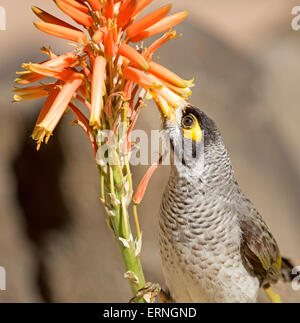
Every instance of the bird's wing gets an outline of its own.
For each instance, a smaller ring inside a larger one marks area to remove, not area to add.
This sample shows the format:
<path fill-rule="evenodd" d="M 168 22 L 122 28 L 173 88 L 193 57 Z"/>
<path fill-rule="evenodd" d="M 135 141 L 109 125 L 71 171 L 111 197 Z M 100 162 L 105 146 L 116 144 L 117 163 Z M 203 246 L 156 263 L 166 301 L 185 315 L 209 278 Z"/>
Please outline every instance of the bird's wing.
<path fill-rule="evenodd" d="M 241 253 L 244 264 L 247 270 L 252 274 L 258 277 L 261 285 L 265 285 L 269 283 L 275 283 L 279 278 L 281 274 L 281 258 L 278 246 L 274 238 L 270 232 L 267 226 L 257 211 L 255 209 L 255 213 L 248 217 L 244 216 L 240 219 L 240 223 L 242 235 L 241 246 Z"/>

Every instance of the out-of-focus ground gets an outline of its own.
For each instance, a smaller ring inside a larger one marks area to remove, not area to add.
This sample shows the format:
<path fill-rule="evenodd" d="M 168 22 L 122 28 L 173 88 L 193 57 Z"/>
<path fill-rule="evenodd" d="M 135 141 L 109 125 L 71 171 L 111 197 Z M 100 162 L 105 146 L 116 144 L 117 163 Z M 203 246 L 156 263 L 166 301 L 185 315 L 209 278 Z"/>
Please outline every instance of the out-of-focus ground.
<path fill-rule="evenodd" d="M 0 263 L 7 270 L 7 291 L 0 291 L 0 302 L 128 302 L 130 294 L 127 282 L 123 277 L 123 268 L 117 248 L 106 225 L 105 216 L 99 198 L 99 181 L 91 149 L 81 130 L 69 124 L 72 119 L 68 113 L 47 146 L 43 146 L 40 152 L 35 152 L 34 144 L 29 137 L 42 101 L 11 105 L 11 88 L 15 75 L 22 62 L 43 60 L 38 48 L 50 44 L 55 52 L 62 52 L 67 46 L 65 42 L 47 36 L 34 29 L 31 22 L 34 18 L 29 8 L 33 0 L 6 0 L 1 2 L 7 13 L 7 31 L 0 31 Z M 300 33 L 291 29 L 292 7 L 300 3 L 292 0 L 185 0 L 173 0 L 175 11 L 186 9 L 190 11 L 190 17 L 176 29 L 185 36 L 171 42 L 160 51 L 161 62 L 186 78 L 195 77 L 196 84 L 191 101 L 214 118 L 222 132 L 240 185 L 264 217 L 277 240 L 283 255 L 300 260 L 300 198 L 300 146 L 299 135 L 300 115 L 299 111 L 300 93 Z M 142 259 L 147 280 L 163 284 L 158 248 L 157 219 L 161 196 L 168 177 L 168 170 L 166 166 L 160 168 L 154 176 L 144 201 L 139 210 L 143 232 L 143 250 Z M 149 102 L 141 116 L 138 128 L 150 130 L 159 128 L 159 117 L 154 105 Z M 300 291 L 293 291 L 290 283 L 280 287 L 284 301 L 300 302 Z M 55 13 L 57 9 L 52 1 L 36 0 L 34 4 Z M 135 184 L 142 176 L 146 167 L 138 166 L 134 168 Z M 152 9 L 168 1 L 155 0 Z"/>

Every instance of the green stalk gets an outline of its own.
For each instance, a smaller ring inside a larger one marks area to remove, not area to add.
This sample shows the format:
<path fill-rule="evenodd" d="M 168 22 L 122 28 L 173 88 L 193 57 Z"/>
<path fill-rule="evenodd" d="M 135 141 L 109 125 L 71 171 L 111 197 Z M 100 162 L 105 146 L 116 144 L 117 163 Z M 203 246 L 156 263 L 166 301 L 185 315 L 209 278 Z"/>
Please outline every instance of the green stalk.
<path fill-rule="evenodd" d="M 137 241 L 140 242 L 141 236 L 139 227 L 137 227 L 137 238 L 135 241 L 133 238 L 129 217 L 128 207 L 131 201 L 132 191 L 132 179 L 127 155 L 122 159 L 124 164 L 121 166 L 119 152 L 115 147 L 109 147 L 108 152 L 108 161 L 106 173 L 99 165 L 98 167 L 101 183 L 101 199 L 105 206 L 107 213 L 108 223 L 118 244 L 125 267 L 125 276 L 128 280 L 134 298 L 139 290 L 145 286 L 145 281 L 139 253 L 137 250 Z M 137 302 L 145 302 L 144 298 L 139 298 L 134 300 Z M 138 223 L 137 218 L 137 213 L 134 211 L 135 223 Z M 121 136 L 126 135 L 126 131 Z"/>

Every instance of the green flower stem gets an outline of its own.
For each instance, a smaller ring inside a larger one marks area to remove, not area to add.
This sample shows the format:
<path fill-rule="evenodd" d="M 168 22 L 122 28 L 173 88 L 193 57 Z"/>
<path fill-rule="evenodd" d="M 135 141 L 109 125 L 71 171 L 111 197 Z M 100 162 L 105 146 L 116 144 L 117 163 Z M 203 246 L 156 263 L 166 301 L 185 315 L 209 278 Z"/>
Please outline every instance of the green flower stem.
<path fill-rule="evenodd" d="M 144 287 L 145 281 L 139 253 L 137 250 L 137 242 L 141 237 L 140 230 L 137 226 L 137 238 L 135 241 L 133 238 L 129 217 L 128 207 L 131 201 L 132 191 L 132 179 L 127 155 L 124 159 L 125 164 L 121 166 L 119 156 L 117 150 L 114 148 L 110 148 L 108 152 L 109 157 L 109 161 L 114 162 L 106 166 L 106 172 L 99 165 L 98 168 L 100 174 L 101 188 L 101 199 L 105 206 L 107 211 L 108 223 L 113 232 L 114 236 L 117 241 L 125 267 L 126 277 L 128 279 L 133 296 L 135 297 L 138 291 Z M 144 298 L 137 298 L 135 302 L 145 302 Z M 135 223 L 137 223 L 137 213 L 134 211 Z"/>

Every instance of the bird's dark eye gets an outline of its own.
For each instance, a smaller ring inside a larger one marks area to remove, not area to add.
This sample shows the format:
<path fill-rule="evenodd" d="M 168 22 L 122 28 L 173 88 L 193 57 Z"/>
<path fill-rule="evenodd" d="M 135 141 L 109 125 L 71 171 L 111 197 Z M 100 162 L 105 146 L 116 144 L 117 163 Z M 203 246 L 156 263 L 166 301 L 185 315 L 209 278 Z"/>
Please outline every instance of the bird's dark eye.
<path fill-rule="evenodd" d="M 192 129 L 195 125 L 196 121 L 195 123 L 195 118 L 190 114 L 186 115 L 182 118 L 182 127 L 185 129 Z"/>

